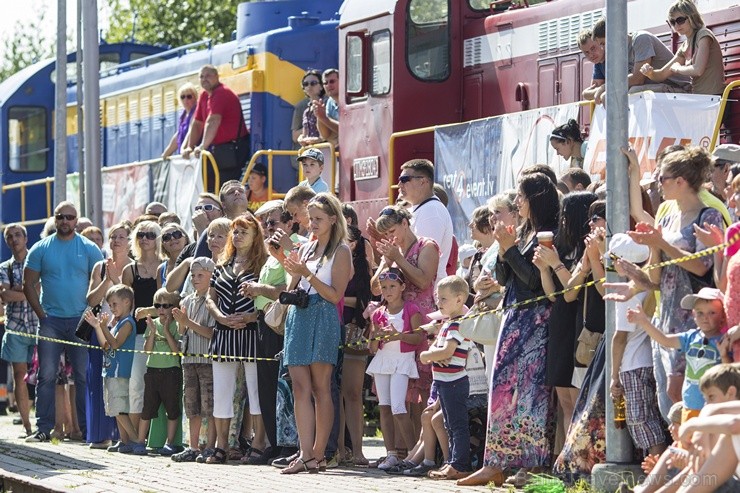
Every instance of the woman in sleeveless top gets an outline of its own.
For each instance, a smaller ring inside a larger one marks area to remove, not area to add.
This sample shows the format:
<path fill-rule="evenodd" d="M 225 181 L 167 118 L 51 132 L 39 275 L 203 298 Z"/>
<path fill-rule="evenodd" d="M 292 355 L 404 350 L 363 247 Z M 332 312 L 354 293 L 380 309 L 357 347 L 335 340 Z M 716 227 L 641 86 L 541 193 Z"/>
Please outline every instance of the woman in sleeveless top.
<path fill-rule="evenodd" d="M 170 223 L 163 227 L 161 236 L 162 254 L 163 261 L 157 271 L 157 288 L 163 287 L 166 281 L 167 277 L 175 267 L 175 262 L 182 251 L 189 243 L 190 239 L 185 230 L 178 224 Z M 175 290 L 182 292 L 182 284 Z"/>
<path fill-rule="evenodd" d="M 104 298 L 108 289 L 117 284 L 121 283 L 122 272 L 131 259 L 128 257 L 130 229 L 126 223 L 120 223 L 111 227 L 108 236 L 111 255 L 107 260 L 99 262 L 94 266 L 90 281 L 87 297 L 87 301 L 90 306 L 95 306 L 102 303 L 102 311 L 110 313 L 107 303 Z M 116 427 L 115 419 L 105 416 L 103 398 L 102 366 L 103 362 L 103 352 L 96 348 L 88 350 L 87 385 L 87 441 L 91 443 L 91 448 L 103 448 L 113 437 Z M 90 345 L 94 347 L 98 345 L 96 333 L 93 331 Z M 117 446 L 113 446 L 113 450 L 117 450 Z"/>
<path fill-rule="evenodd" d="M 151 307 L 153 303 L 153 298 L 157 288 L 156 273 L 160 260 L 160 236 L 161 230 L 157 223 L 150 221 L 143 221 L 137 225 L 132 234 L 131 251 L 135 260 L 125 267 L 122 274 L 122 283 L 131 287 L 134 291 L 134 302 L 135 310 Z M 133 426 L 137 429 L 143 406 L 144 379 L 147 355 L 142 353 L 136 353 L 134 359 L 130 381 L 130 399 L 131 419 Z M 144 350 L 144 333 L 146 329 L 145 316 L 137 320 L 136 327 L 136 350 Z"/>
<path fill-rule="evenodd" d="M 246 282 L 255 282 L 267 257 L 261 227 L 252 216 L 244 215 L 232 221 L 226 245 L 219 264 L 213 274 L 206 304 L 216 323 L 210 347 L 213 362 L 214 407 L 213 412 L 217 435 L 217 447 L 213 457 L 208 459 L 208 463 L 223 463 L 226 459 L 230 426 L 234 413 L 233 398 L 236 390 L 237 372 L 243 370 L 246 381 L 250 412 L 255 430 L 255 435 L 252 443 L 253 453 L 262 456 L 266 445 L 266 436 L 261 414 L 257 385 L 257 363 L 253 358 L 257 357 L 257 312 L 252 298 L 243 295 L 240 286 Z"/>
<path fill-rule="evenodd" d="M 673 74 L 677 74 L 691 77 L 691 86 L 693 94 L 710 94 L 719 95 L 723 93 L 724 87 L 724 67 L 722 53 L 719 43 L 711 30 L 707 28 L 694 2 L 690 0 L 679 0 L 670 7 L 668 14 L 668 21 L 676 33 L 686 38 L 674 56 L 663 68 L 655 69 L 647 63 L 642 67 L 641 72 L 646 76 L 656 82 L 662 82 Z"/>
<path fill-rule="evenodd" d="M 285 474 L 293 474 L 304 471 L 314 473 L 326 465 L 324 457 L 326 446 L 333 423 L 334 409 L 330 393 L 332 373 L 337 362 L 342 328 L 337 306 L 343 299 L 351 272 L 351 252 L 346 243 L 347 229 L 340 202 L 332 195 L 320 192 L 308 204 L 310 227 L 316 239 L 303 245 L 297 254 L 293 254 L 284 261 L 284 265 L 291 278 L 289 286 L 301 288 L 307 294 L 308 300 L 307 306 L 290 306 L 286 317 L 284 363 L 288 366 L 293 385 L 295 400 L 295 412 L 300 444 L 300 456 L 287 468 L 281 471 Z"/>
<path fill-rule="evenodd" d="M 376 228 L 379 233 L 386 235 L 387 239 L 380 240 L 376 245 L 378 250 L 383 257 L 371 283 L 373 294 L 380 295 L 379 274 L 388 268 L 395 266 L 403 272 L 407 280 L 403 298 L 416 304 L 424 316 L 435 310 L 434 292 L 440 255 L 440 249 L 434 240 L 427 238 L 418 238 L 410 228 L 411 214 L 406 208 L 398 206 L 388 206 L 382 210 L 376 222 Z M 407 392 L 407 398 L 411 411 L 415 435 L 421 432 L 421 414 L 427 403 L 432 382 L 431 365 L 420 363 L 419 354 L 428 348 L 428 341 L 424 338 L 416 349 L 416 360 L 419 378 L 410 380 Z"/>

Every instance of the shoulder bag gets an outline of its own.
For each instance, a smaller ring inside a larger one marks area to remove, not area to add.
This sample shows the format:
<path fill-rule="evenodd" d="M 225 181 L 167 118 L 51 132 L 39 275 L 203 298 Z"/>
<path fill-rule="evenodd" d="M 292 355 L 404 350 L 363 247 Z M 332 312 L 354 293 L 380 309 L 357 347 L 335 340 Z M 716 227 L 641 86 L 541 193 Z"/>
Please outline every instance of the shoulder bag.
<path fill-rule="evenodd" d="M 477 343 L 484 345 L 496 345 L 499 337 L 502 316 L 501 312 L 498 308 L 502 299 L 501 294 L 497 292 L 490 295 L 486 298 L 478 302 L 465 316 L 459 323 L 459 331 L 462 336 Z"/>

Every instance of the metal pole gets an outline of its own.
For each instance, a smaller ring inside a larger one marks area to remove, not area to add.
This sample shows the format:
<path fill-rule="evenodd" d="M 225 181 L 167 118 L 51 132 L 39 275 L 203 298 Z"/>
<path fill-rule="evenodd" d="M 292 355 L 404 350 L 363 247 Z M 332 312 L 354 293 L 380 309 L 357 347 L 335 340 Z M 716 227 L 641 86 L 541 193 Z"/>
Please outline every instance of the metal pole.
<path fill-rule="evenodd" d="M 99 90 L 99 56 L 98 35 L 97 0 L 83 0 L 83 49 L 84 57 L 83 61 L 84 81 L 84 110 L 87 117 L 84 120 L 85 174 L 86 213 L 95 225 L 102 227 L 102 191 L 100 125 Z"/>
<path fill-rule="evenodd" d="M 628 137 L 627 52 L 626 48 L 627 36 L 627 2 L 619 1 L 608 1 L 606 6 L 607 10 L 607 26 L 606 67 L 608 83 L 606 93 L 607 125 L 607 220 L 611 233 L 628 231 L 629 227 L 629 198 L 623 191 L 628 189 L 628 174 L 624 156 L 620 153 L 620 147 L 626 146 Z M 627 463 L 631 461 L 632 455 L 631 441 L 626 429 L 618 430 L 614 427 L 614 409 L 607 384 L 606 397 L 607 404 L 606 451 L 607 462 Z M 611 343 L 615 330 L 616 315 L 614 302 L 606 302 L 606 375 L 608 380 L 611 374 Z M 609 272 L 608 281 L 618 281 L 616 274 Z"/>
<path fill-rule="evenodd" d="M 77 152 L 78 174 L 78 188 L 79 194 L 80 214 L 88 215 L 86 210 L 85 191 L 84 155 L 83 106 L 83 72 L 82 59 L 83 55 L 82 34 L 82 0 L 77 0 L 76 43 L 77 49 L 75 58 L 76 64 L 76 96 L 77 118 Z"/>
<path fill-rule="evenodd" d="M 67 152 L 66 137 L 66 97 L 67 75 L 66 30 L 66 0 L 57 0 L 57 29 L 56 52 L 55 93 L 55 116 L 54 139 L 54 174 L 55 178 L 54 191 L 54 204 L 58 204 L 66 199 Z"/>

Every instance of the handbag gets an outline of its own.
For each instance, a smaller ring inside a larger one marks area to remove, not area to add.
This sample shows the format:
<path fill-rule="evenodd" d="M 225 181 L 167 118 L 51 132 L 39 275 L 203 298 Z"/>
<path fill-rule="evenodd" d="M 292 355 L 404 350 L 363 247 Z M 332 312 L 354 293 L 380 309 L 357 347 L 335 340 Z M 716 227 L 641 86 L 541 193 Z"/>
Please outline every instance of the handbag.
<path fill-rule="evenodd" d="M 493 293 L 486 298 L 478 302 L 459 323 L 459 331 L 462 336 L 477 343 L 484 345 L 496 345 L 499 337 L 502 315 L 496 308 L 500 303 L 501 297 L 499 293 Z"/>
<path fill-rule="evenodd" d="M 713 288 L 717 287 L 714 281 L 714 269 L 710 267 L 704 275 L 699 276 L 688 271 L 685 271 L 688 275 L 691 287 L 693 293 L 698 293 L 700 289 L 706 287 Z M 703 214 L 707 209 L 711 209 L 711 207 L 703 207 L 699 213 L 695 222 L 696 226 L 701 226 L 700 222 Z"/>
<path fill-rule="evenodd" d="M 583 328 L 577 340 L 578 343 L 576 349 L 575 358 L 578 363 L 584 366 L 589 366 L 595 355 L 596 348 L 604 334 L 602 333 L 594 332 L 584 327 Z"/>
<path fill-rule="evenodd" d="M 265 306 L 264 315 L 264 321 L 275 333 L 282 336 L 285 332 L 285 321 L 287 314 L 287 310 L 290 305 L 284 305 L 278 301 L 274 301 Z"/>

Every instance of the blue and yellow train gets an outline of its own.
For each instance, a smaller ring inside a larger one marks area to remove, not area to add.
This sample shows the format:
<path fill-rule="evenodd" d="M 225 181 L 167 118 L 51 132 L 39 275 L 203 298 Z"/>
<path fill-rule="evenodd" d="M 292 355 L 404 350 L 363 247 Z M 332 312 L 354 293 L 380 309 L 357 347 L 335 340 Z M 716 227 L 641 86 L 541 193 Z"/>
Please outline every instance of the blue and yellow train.
<path fill-rule="evenodd" d="M 100 87 L 102 166 L 111 166 L 156 158 L 160 155 L 175 132 L 180 111 L 177 96 L 178 87 L 188 81 L 198 86 L 198 71 L 205 63 L 218 67 L 222 81 L 239 95 L 245 119 L 251 131 L 252 149 L 289 149 L 293 146 L 290 127 L 294 106 L 304 97 L 300 85 L 303 73 L 310 68 L 323 69 L 338 66 L 338 16 L 341 0 L 286 0 L 245 3 L 239 5 L 234 39 L 226 43 L 212 44 L 206 41 L 170 50 L 160 47 L 132 43 L 100 44 Z M 4 186 L 54 176 L 53 114 L 54 110 L 54 60 L 47 60 L 28 67 L 0 83 L 0 159 L 2 163 L 2 182 Z M 5 190 L 0 201 L 0 219 L 3 225 L 21 220 L 21 203 L 25 204 L 25 219 L 46 218 L 47 190 L 42 186 Z M 68 170 L 72 172 L 79 170 L 77 127 L 77 87 L 70 83 L 67 100 Z M 285 191 L 296 182 L 296 172 L 285 157 L 285 163 L 276 158 L 273 176 L 275 191 Z M 30 228 L 30 236 L 36 238 L 41 226 L 36 224 Z M 74 66 L 74 53 L 69 56 L 70 67 Z"/>

